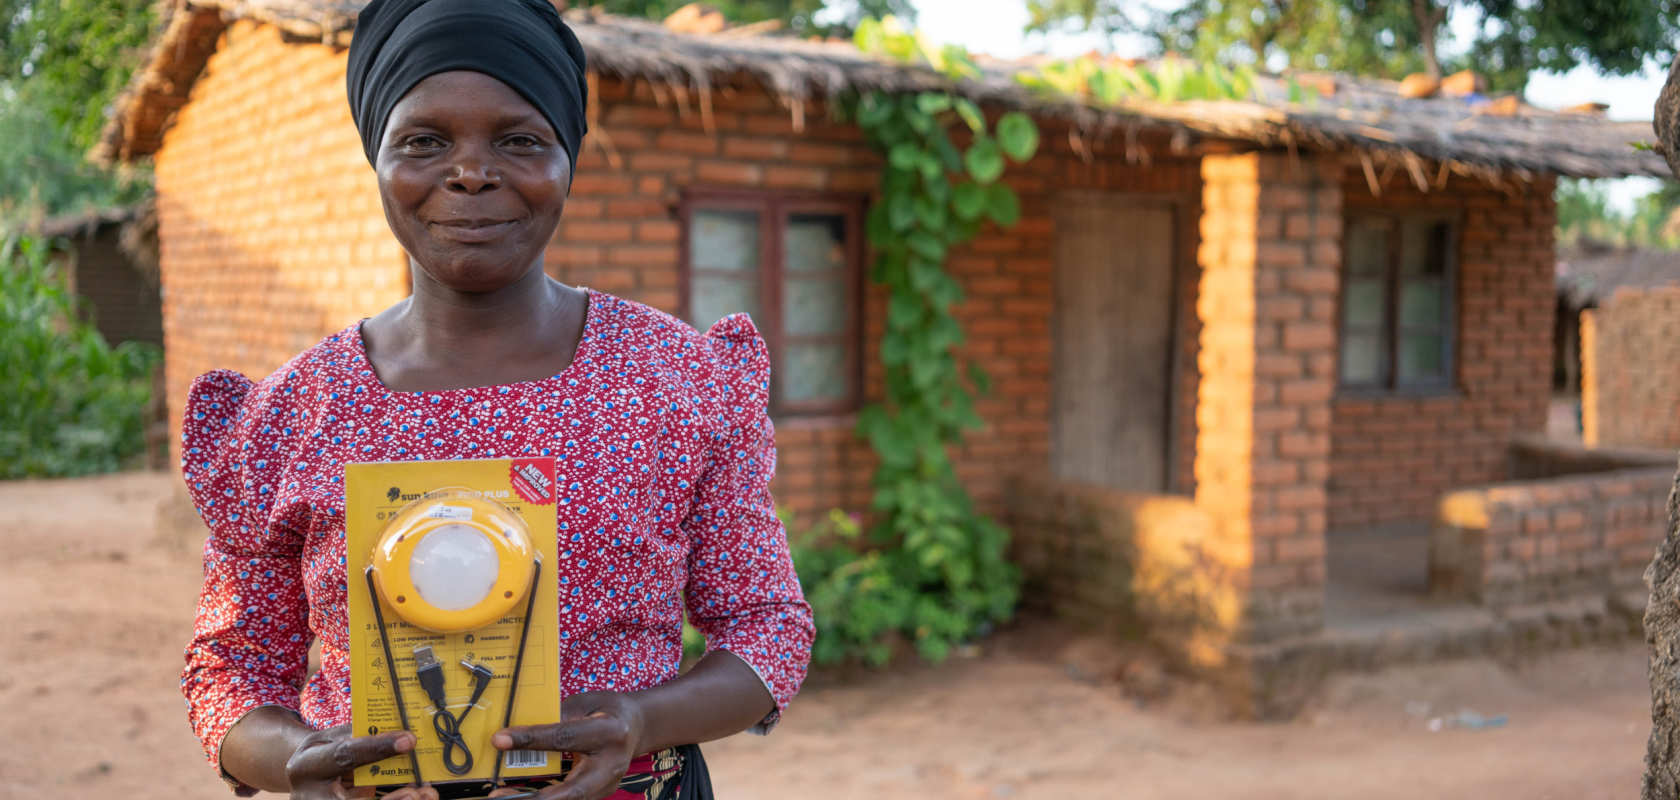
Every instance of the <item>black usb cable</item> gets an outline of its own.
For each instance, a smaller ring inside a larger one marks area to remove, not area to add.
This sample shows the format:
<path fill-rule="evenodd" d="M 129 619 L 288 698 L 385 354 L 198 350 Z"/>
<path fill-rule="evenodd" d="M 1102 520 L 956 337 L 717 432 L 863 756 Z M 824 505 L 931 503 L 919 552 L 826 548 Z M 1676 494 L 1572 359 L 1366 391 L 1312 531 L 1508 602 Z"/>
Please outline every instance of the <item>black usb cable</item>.
<path fill-rule="evenodd" d="M 446 768 L 454 775 L 464 775 L 471 771 L 474 762 L 472 754 L 460 733 L 461 727 L 472 708 L 480 699 L 494 677 L 494 673 L 488 666 L 463 659 L 460 664 L 472 674 L 473 689 L 469 703 L 458 718 L 448 710 L 443 668 L 429 644 L 414 648 L 416 672 L 420 684 L 437 711 L 433 718 L 434 729 L 443 744 L 442 758 Z M 463 760 L 457 765 L 454 753 L 458 748 Z"/>

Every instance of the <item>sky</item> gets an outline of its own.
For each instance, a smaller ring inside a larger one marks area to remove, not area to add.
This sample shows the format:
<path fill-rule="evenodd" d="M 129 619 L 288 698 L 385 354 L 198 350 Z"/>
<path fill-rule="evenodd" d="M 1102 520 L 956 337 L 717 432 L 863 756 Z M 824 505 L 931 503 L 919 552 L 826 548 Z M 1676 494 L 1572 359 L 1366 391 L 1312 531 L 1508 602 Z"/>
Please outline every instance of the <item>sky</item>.
<path fill-rule="evenodd" d="M 1024 0 L 916 0 L 918 27 L 936 41 L 965 45 L 969 51 L 1007 58 L 1039 53 L 1070 57 L 1102 47 L 1101 37 L 1087 34 L 1026 35 L 1022 32 L 1028 17 Z M 1536 105 L 1555 108 L 1590 102 L 1607 102 L 1611 119 L 1649 120 L 1666 71 L 1653 66 L 1644 74 L 1624 77 L 1603 75 L 1584 66 L 1563 74 L 1538 72 L 1531 76 L 1527 92 L 1528 101 Z M 1609 182 L 1611 203 L 1624 210 L 1630 210 L 1635 199 L 1654 190 L 1658 182 L 1647 177 Z M 1464 41 L 1473 32 L 1477 19 L 1461 13 L 1450 22 L 1457 38 Z M 1121 39 L 1114 49 L 1123 56 L 1145 55 L 1145 42 Z M 1149 5 L 1159 5 L 1162 0 L 1142 0 Z"/>

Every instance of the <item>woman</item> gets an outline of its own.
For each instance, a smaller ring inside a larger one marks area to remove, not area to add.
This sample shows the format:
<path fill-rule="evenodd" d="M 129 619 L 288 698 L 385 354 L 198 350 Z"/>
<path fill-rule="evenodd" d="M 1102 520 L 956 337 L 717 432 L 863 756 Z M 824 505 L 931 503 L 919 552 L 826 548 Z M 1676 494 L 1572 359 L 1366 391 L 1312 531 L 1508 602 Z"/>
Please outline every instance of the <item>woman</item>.
<path fill-rule="evenodd" d="M 584 55 L 575 37 L 544 0 L 375 0 L 361 12 L 347 68 L 351 106 L 393 232 L 411 258 L 412 297 L 317 344 L 258 384 L 225 370 L 199 377 L 188 398 L 182 445 L 184 474 L 212 534 L 205 548 L 205 584 L 183 680 L 191 720 L 211 762 L 238 792 L 287 791 L 297 799 L 353 796 L 341 774 L 415 747 L 413 734 L 351 735 L 342 476 L 344 462 L 554 454 L 567 460 L 577 501 L 558 511 L 567 530 L 624 533 L 612 543 L 577 541 L 599 557 L 558 564 L 556 579 L 579 613 L 562 614 L 560 652 L 565 697 L 561 724 L 508 728 L 492 737 L 495 748 L 567 751 L 571 771 L 541 790 L 543 799 L 704 797 L 710 793 L 696 743 L 773 725 L 803 680 L 813 628 L 767 488 L 776 460 L 767 403 L 768 363 L 765 345 L 745 315 L 724 319 L 703 336 L 663 313 L 600 293 L 564 286 L 543 274 L 543 252 L 561 216 L 585 128 Z M 683 611 L 708 638 L 708 654 L 679 678 Z M 321 668 L 302 689 L 310 640 L 321 640 Z M 391 797 L 437 798 L 434 787 L 404 787 Z"/>

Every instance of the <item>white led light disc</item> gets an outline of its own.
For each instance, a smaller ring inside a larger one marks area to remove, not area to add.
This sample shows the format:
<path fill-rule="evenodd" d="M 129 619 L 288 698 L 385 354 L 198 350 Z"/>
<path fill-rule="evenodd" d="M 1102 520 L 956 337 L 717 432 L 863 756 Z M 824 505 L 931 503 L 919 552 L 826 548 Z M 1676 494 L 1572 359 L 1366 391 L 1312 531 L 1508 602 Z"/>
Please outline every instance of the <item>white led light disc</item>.
<path fill-rule="evenodd" d="M 441 526 L 426 534 L 414 549 L 410 562 L 410 578 L 423 599 L 432 606 L 445 611 L 458 611 L 472 608 L 487 597 L 499 574 L 499 562 L 496 549 L 483 533 L 466 525 L 451 524 Z"/>

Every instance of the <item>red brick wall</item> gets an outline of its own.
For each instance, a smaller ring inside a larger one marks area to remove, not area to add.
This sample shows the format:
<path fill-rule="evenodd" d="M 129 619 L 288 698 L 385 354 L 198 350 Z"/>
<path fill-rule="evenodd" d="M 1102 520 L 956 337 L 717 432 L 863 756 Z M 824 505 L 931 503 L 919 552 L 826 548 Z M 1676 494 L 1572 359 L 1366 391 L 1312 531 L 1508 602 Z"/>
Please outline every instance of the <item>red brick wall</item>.
<path fill-rule="evenodd" d="M 873 194 L 881 161 L 867 148 L 857 127 L 833 123 L 819 104 L 806 108 L 804 131 L 795 131 L 790 111 L 753 84 L 740 82 L 713 95 L 710 133 L 698 109 L 660 101 L 647 84 L 603 81 L 596 95 L 601 130 L 583 154 L 567 211 L 547 260 L 554 276 L 677 312 L 682 293 L 677 209 L 687 188 L 715 188 L 822 191 Z M 1198 197 L 1199 181 L 1195 159 L 1168 157 L 1165 141 L 1146 141 L 1156 152 L 1150 166 L 1127 164 L 1121 152 L 1095 152 L 1089 165 L 1075 152 L 1065 129 L 1046 124 L 1042 154 L 1026 165 L 1012 167 L 1006 179 L 1022 194 L 1023 217 L 1007 232 L 988 225 L 974 242 L 954 250 L 946 266 L 962 283 L 967 300 L 955 311 L 968 337 L 960 354 L 988 371 L 993 391 L 976 402 L 986 428 L 970 434 L 955 458 L 959 475 L 986 511 L 999 512 L 1003 486 L 1009 475 L 1047 470 L 1050 421 L 1050 316 L 1052 312 L 1054 252 L 1053 202 L 1058 192 L 1086 190 L 1151 193 L 1176 200 Z M 773 488 L 778 501 L 808 522 L 837 507 L 859 511 L 868 507 L 873 455 L 852 433 L 855 418 L 847 416 L 778 419 L 779 475 Z M 1189 326 L 1182 378 L 1190 405 L 1179 414 L 1177 472 L 1188 484 L 1194 437 L 1194 328 Z M 869 290 L 864 315 L 866 398 L 878 399 L 884 389 L 874 350 L 882 331 L 883 295 Z M 1188 288 L 1194 285 L 1195 206 L 1181 216 L 1179 258 Z"/>
<path fill-rule="evenodd" d="M 325 335 L 382 309 L 406 294 L 406 259 L 385 226 L 372 171 L 366 164 L 343 97 L 344 51 L 317 45 L 284 43 L 272 28 L 242 21 L 231 28 L 157 157 L 171 416 L 178 420 L 182 393 L 193 375 L 224 366 L 260 378 Z M 713 93 L 710 131 L 699 108 L 656 96 L 648 85 L 603 78 L 596 93 L 597 131 L 585 147 L 563 221 L 545 259 L 550 275 L 680 313 L 680 227 L 674 212 L 690 186 L 872 193 L 881 161 L 866 149 L 858 128 L 833 123 L 818 104 L 806 108 L 804 130 L 796 131 L 789 109 L 746 81 Z M 1087 190 L 1157 194 L 1180 203 L 1181 348 L 1175 470 L 1181 491 L 1191 487 L 1195 436 L 1195 255 L 1200 179 L 1196 157 L 1171 157 L 1167 142 L 1144 136 L 1131 164 L 1119 142 L 1082 144 L 1091 161 L 1077 152 L 1064 127 L 1047 123 L 1041 155 L 1006 176 L 1022 196 L 1023 219 L 1007 233 L 988 226 L 974 242 L 954 251 L 947 267 L 962 281 L 967 300 L 956 310 L 969 338 L 960 353 L 989 372 L 994 390 L 976 404 L 986 423 L 955 455 L 959 473 L 986 511 L 999 511 L 1004 481 L 1014 473 L 1043 473 L 1048 463 L 1054 232 L 1051 213 L 1058 191 Z M 809 520 L 836 506 L 859 511 L 869 505 L 872 454 L 852 433 L 852 416 L 778 419 L 781 468 L 774 488 L 778 501 Z M 873 350 L 881 332 L 882 296 L 873 290 L 865 296 L 865 393 L 879 398 L 882 383 Z"/>
<path fill-rule="evenodd" d="M 232 368 L 260 380 L 292 356 L 357 319 L 372 315 L 407 295 L 406 258 L 386 227 L 372 170 L 367 164 L 345 100 L 345 51 L 325 46 L 283 43 L 276 28 L 241 21 L 229 28 L 156 157 L 156 170 L 168 401 L 172 430 L 177 432 L 185 390 L 192 378 L 212 368 Z"/>
<path fill-rule="evenodd" d="M 1584 437 L 1589 446 L 1675 448 L 1680 442 L 1680 346 L 1680 287 L 1660 287 L 1642 290 L 1620 289 L 1597 309 L 1583 314 L 1582 356 Z"/>
<path fill-rule="evenodd" d="M 1507 449 L 1513 435 L 1543 432 L 1550 392 L 1553 315 L 1555 311 L 1553 228 L 1556 219 L 1551 178 L 1499 188 L 1454 175 L 1444 191 L 1419 192 L 1402 171 L 1374 198 L 1360 168 L 1348 169 L 1345 190 L 1347 209 L 1422 209 L 1455 211 L 1461 214 L 1455 388 L 1429 395 L 1372 397 L 1341 395 L 1333 403 L 1329 525 L 1336 530 L 1381 523 L 1429 519 L 1440 494 L 1458 487 L 1504 480 Z"/>
<path fill-rule="evenodd" d="M 1604 596 L 1619 592 L 1643 592 L 1642 575 L 1667 527 L 1666 499 L 1673 482 L 1672 469 L 1665 466 L 1488 486 L 1451 493 L 1441 499 L 1431 544 L 1431 590 L 1440 595 L 1466 597 L 1494 607 Z"/>

